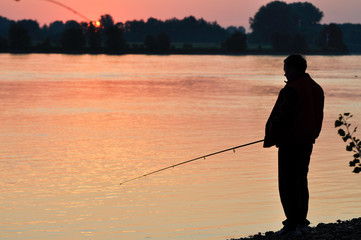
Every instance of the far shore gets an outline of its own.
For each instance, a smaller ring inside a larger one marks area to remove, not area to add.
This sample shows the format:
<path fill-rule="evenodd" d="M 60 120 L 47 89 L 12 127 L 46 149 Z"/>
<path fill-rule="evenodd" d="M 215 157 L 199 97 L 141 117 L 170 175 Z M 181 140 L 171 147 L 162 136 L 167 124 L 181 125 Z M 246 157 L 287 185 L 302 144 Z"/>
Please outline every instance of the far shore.
<path fill-rule="evenodd" d="M 278 52 L 271 49 L 253 49 L 247 50 L 240 52 L 233 52 L 227 51 L 217 48 L 208 48 L 180 49 L 171 49 L 167 51 L 148 51 L 144 49 L 133 49 L 117 51 L 111 51 L 103 49 L 97 50 L 91 50 L 87 49 L 79 50 L 67 50 L 59 48 L 45 49 L 35 49 L 17 50 L 6 50 L 0 51 L 0 53 L 21 54 L 70 54 L 79 55 L 83 54 L 98 55 L 126 55 L 130 54 L 149 55 L 228 55 L 232 56 L 253 55 L 273 55 L 277 56 L 282 55 L 288 55 L 293 52 Z M 330 56 L 335 55 L 339 56 L 344 55 L 360 55 L 361 53 L 354 52 L 330 51 L 313 51 L 304 53 L 302 54 L 306 55 L 321 55 Z"/>

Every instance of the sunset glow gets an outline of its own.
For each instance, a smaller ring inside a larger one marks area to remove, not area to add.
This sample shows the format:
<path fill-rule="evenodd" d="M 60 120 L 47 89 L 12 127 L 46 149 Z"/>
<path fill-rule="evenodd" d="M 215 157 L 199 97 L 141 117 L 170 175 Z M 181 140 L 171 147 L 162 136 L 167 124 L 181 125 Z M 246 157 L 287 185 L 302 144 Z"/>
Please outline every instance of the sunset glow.
<path fill-rule="evenodd" d="M 87 21 L 85 20 L 95 21 L 102 15 L 109 14 L 113 17 L 115 22 L 124 22 L 130 20 L 147 20 L 150 16 L 162 20 L 174 18 L 181 19 L 191 15 L 211 22 L 216 21 L 222 26 L 231 26 L 229 25 L 249 27 L 249 18 L 254 16 L 260 7 L 270 2 L 270 0 L 246 0 L 242 1 L 236 0 L 215 1 L 203 0 L 189 0 L 177 1 L 155 0 L 151 1 L 141 0 L 126 0 L 122 1 L 106 0 L 100 2 L 96 0 L 60 0 L 56 1 L 52 0 L 22 0 L 18 1 L 10 0 L 2 0 L 0 3 L 0 16 L 14 20 L 27 19 L 37 20 L 41 25 L 50 23 L 57 20 L 68 21 L 66 20 Z M 354 23 L 361 23 L 361 6 L 358 0 L 351 0 L 345 1 L 331 0 L 327 1 L 321 0 L 308 0 L 325 13 L 322 23 L 343 23 L 347 22 Z M 287 3 L 296 2 L 291 0 L 286 0 Z"/>

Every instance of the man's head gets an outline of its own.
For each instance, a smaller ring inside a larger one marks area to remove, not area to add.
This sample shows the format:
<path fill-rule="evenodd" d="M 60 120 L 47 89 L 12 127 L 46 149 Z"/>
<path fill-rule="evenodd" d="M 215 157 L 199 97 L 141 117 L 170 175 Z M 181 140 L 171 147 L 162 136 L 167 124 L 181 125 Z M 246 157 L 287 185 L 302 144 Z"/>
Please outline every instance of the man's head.
<path fill-rule="evenodd" d="M 291 80 L 299 76 L 304 74 L 306 70 L 307 66 L 307 62 L 305 58 L 301 55 L 297 54 L 293 54 L 289 56 L 284 60 L 284 67 L 285 75 L 288 80 Z"/>

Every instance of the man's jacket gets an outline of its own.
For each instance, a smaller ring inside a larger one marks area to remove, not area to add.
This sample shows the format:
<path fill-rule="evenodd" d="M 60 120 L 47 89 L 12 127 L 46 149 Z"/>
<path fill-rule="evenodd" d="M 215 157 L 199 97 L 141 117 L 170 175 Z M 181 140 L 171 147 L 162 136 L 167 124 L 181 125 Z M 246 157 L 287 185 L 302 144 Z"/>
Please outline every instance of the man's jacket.
<path fill-rule="evenodd" d="M 278 98 L 267 122 L 266 127 L 266 132 L 265 136 L 264 147 L 268 147 L 289 144 L 313 144 L 320 133 L 323 119 L 324 97 L 324 93 L 322 89 L 307 73 L 295 79 L 287 82 L 284 88 L 280 92 Z"/>

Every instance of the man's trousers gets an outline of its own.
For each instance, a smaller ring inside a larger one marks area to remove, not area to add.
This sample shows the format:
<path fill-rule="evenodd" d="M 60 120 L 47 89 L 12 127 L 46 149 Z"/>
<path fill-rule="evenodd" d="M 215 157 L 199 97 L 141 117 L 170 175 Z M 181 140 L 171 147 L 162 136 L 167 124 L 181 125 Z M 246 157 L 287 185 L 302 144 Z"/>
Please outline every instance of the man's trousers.
<path fill-rule="evenodd" d="M 291 144 L 287 145 L 283 145 L 279 146 L 278 157 L 279 191 L 282 205 L 287 219 L 282 223 L 286 226 L 292 228 L 299 226 L 307 226 L 311 223 L 307 219 L 308 206 L 309 202 L 309 196 L 307 174 L 308 174 L 311 152 L 312 154 L 313 144 Z"/>

